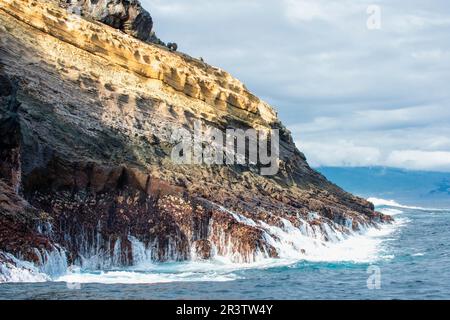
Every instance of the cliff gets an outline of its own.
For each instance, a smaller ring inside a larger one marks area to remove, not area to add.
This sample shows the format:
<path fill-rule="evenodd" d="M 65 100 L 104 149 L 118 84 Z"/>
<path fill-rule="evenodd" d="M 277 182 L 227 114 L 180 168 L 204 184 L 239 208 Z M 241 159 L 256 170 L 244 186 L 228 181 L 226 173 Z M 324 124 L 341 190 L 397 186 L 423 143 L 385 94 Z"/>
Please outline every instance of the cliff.
<path fill-rule="evenodd" d="M 136 259 L 134 243 L 136 239 L 149 249 L 152 261 L 203 259 L 225 256 L 236 262 L 251 262 L 261 258 L 282 257 L 280 233 L 294 227 L 308 237 L 329 241 L 337 234 L 349 234 L 382 222 L 389 222 L 389 218 L 374 211 L 373 205 L 340 189 L 309 167 L 303 154 L 296 149 L 289 131 L 280 123 L 273 108 L 247 90 L 245 86 L 226 72 L 183 54 L 169 51 L 165 47 L 141 41 L 133 35 L 91 19 L 70 13 L 58 1 L 0 0 L 0 147 L 0 250 L 39 264 L 45 264 L 45 253 L 64 249 L 69 263 L 88 264 L 93 268 L 134 264 Z M 192 131 L 196 120 L 223 131 L 227 128 L 269 130 L 280 129 L 279 170 L 275 176 L 263 176 L 254 165 L 178 165 L 171 160 L 172 141 L 168 129 L 183 128 Z M 301 257 L 309 254 L 301 244 L 292 248 Z"/>

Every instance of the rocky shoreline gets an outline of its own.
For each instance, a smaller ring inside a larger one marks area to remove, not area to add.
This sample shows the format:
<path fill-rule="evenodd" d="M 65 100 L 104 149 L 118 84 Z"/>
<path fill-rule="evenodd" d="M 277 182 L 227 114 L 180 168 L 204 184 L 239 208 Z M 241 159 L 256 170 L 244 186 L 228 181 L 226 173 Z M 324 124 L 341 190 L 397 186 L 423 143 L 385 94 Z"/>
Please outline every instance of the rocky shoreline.
<path fill-rule="evenodd" d="M 280 258 L 281 233 L 294 229 L 307 237 L 331 242 L 336 235 L 346 235 L 383 223 L 389 223 L 391 218 L 375 211 L 371 203 L 347 193 L 310 168 L 304 156 L 295 146 L 288 130 L 281 124 L 272 108 L 249 92 L 244 85 L 225 72 L 192 58 L 131 37 L 136 36 L 70 13 L 56 1 L 11 0 L 1 2 L 0 9 L 0 174 L 0 265 L 8 263 L 5 253 L 38 265 L 45 265 L 48 254 L 63 249 L 67 264 L 84 265 L 94 269 L 134 265 L 143 255 L 155 262 L 212 259 L 216 256 L 225 256 L 235 263 L 250 263 L 262 258 Z M 166 128 L 193 128 L 193 123 L 198 120 L 222 130 L 230 128 L 280 129 L 280 158 L 278 175 L 271 177 L 262 176 L 250 165 L 177 165 L 171 162 L 170 151 L 173 146 Z M 309 255 L 304 247 L 292 245 L 300 257 Z"/>

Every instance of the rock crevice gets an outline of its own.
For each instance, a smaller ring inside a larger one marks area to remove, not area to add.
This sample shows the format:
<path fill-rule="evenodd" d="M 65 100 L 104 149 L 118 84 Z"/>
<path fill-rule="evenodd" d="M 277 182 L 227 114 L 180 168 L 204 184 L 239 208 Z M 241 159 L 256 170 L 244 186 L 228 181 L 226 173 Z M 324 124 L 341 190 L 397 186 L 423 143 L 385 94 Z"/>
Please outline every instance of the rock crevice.
<path fill-rule="evenodd" d="M 243 84 L 224 71 L 179 53 L 175 53 L 138 40 L 140 32 L 147 34 L 152 19 L 140 11 L 137 1 L 100 1 L 95 3 L 115 3 L 121 10 L 108 6 L 108 12 L 97 12 L 93 1 L 81 1 L 83 8 L 106 23 L 129 33 L 134 29 L 132 37 L 107 26 L 69 13 L 55 1 L 10 0 L 0 2 L 0 174 L 0 250 L 37 263 L 47 251 L 63 248 L 70 263 L 96 268 L 133 264 L 143 259 L 158 261 L 209 259 L 219 256 L 227 257 L 233 262 L 252 262 L 262 258 L 275 258 L 284 255 L 281 245 L 290 247 L 300 258 L 308 254 L 303 245 L 283 240 L 283 235 L 293 231 L 306 237 L 328 241 L 336 234 L 346 235 L 391 219 L 373 210 L 373 205 L 344 191 L 310 168 L 304 156 L 295 146 L 288 130 L 280 123 L 273 108 L 249 92 Z M 268 130 L 280 129 L 280 170 L 276 176 L 262 176 L 249 165 L 176 165 L 170 158 L 173 142 L 167 129 L 184 128 L 192 131 L 196 120 L 222 130 L 227 128 Z M 148 26 L 140 29 L 140 13 Z"/>

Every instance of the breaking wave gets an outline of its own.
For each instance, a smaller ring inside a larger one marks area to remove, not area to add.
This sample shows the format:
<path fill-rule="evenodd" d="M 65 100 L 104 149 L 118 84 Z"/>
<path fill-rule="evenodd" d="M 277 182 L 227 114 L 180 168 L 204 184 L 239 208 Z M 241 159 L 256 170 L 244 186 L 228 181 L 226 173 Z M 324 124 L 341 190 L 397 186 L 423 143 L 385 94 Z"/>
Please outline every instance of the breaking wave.
<path fill-rule="evenodd" d="M 81 271 L 73 272 L 55 279 L 56 282 L 77 283 L 81 284 L 86 283 L 117 284 L 148 284 L 159 283 L 182 282 L 224 282 L 237 280 L 239 278 L 232 273 L 222 274 L 219 272 L 201 272 L 201 266 L 193 272 L 189 272 L 181 271 L 176 273 L 160 272 L 161 273 L 147 271 L 143 272 L 138 272 L 130 270 L 95 272 L 86 273 Z"/>
<path fill-rule="evenodd" d="M 25 261 L 18 258 L 11 254 L 0 251 L 0 283 L 9 282 L 45 282 L 50 281 L 55 277 L 66 274 L 68 269 L 67 258 L 65 251 L 61 247 L 56 247 L 51 251 L 40 251 L 35 248 L 35 253 L 39 260 L 37 264 Z"/>
<path fill-rule="evenodd" d="M 390 207 L 408 209 L 422 211 L 448 211 L 447 209 L 437 208 L 428 208 L 416 206 L 410 206 L 404 205 L 399 203 L 394 200 L 389 200 L 372 197 L 367 199 L 370 202 L 374 204 L 374 206 L 379 208 L 382 207 Z"/>
<path fill-rule="evenodd" d="M 281 259 L 286 263 L 293 263 L 303 260 L 314 262 L 337 262 L 370 263 L 380 260 L 392 258 L 383 247 L 383 243 L 388 236 L 409 221 L 404 218 L 396 218 L 393 223 L 380 225 L 376 227 L 359 225 L 359 231 L 352 230 L 352 220 L 347 221 L 346 227 L 342 228 L 331 221 L 324 222 L 320 225 L 313 225 L 298 217 L 301 227 L 296 227 L 287 219 L 281 219 L 282 227 L 274 226 L 261 221 L 256 221 L 224 208 L 220 208 L 233 216 L 236 221 L 253 227 L 257 227 L 263 230 L 266 242 L 276 249 Z M 256 254 L 255 264 L 264 263 L 266 259 L 264 253 Z M 385 213 L 390 215 L 401 214 L 402 211 L 394 209 L 385 209 Z M 312 221 L 316 213 L 310 213 Z"/>
<path fill-rule="evenodd" d="M 99 255 L 96 248 L 83 251 L 86 255 L 74 266 L 68 266 L 66 254 L 63 249 L 57 247 L 51 252 L 36 252 L 40 262 L 36 264 L 23 261 L 9 254 L 3 254 L 3 261 L 8 261 L 0 264 L 0 282 L 37 282 L 54 281 L 72 283 L 137 284 L 201 281 L 210 281 L 221 282 L 239 279 L 238 271 L 248 269 L 269 268 L 292 265 L 300 261 L 367 263 L 393 258 L 384 245 L 387 237 L 408 221 L 402 217 L 396 218 L 394 223 L 372 227 L 359 226 L 359 232 L 351 229 L 352 221 L 347 222 L 344 227 L 337 225 L 332 222 L 315 225 L 299 218 L 299 227 L 294 226 L 288 219 L 281 219 L 279 226 L 270 225 L 262 221 L 256 221 L 221 207 L 238 222 L 262 230 L 265 241 L 277 250 L 278 259 L 269 258 L 266 252 L 256 252 L 253 263 L 236 263 L 236 253 L 231 252 L 223 256 L 216 255 L 209 261 L 198 261 L 159 263 L 152 261 L 152 253 L 150 248 L 136 238 L 131 236 L 127 239 L 131 242 L 134 265 L 130 267 L 120 266 L 118 257 L 121 253 L 115 248 L 111 248 L 112 255 L 104 258 L 109 261 L 100 261 L 104 255 Z M 387 201 L 380 210 L 387 214 L 398 215 L 402 213 L 397 203 L 393 206 L 387 208 Z M 92 266 L 108 266 L 108 268 L 99 267 L 96 269 Z M 315 214 L 311 213 L 311 219 L 315 219 Z M 2 257 L 0 251 L 0 262 Z"/>

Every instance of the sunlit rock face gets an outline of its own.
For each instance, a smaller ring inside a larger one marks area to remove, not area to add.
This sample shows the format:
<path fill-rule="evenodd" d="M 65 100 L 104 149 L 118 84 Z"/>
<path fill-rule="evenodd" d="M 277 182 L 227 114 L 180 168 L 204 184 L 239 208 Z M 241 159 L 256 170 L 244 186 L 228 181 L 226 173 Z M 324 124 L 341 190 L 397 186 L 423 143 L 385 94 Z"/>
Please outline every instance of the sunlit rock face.
<path fill-rule="evenodd" d="M 233 262 L 248 263 L 261 259 L 308 255 L 309 241 L 337 241 L 344 236 L 378 223 L 389 222 L 389 218 L 374 211 L 373 205 L 342 190 L 309 167 L 304 156 L 295 146 L 288 130 L 280 123 L 273 108 L 249 92 L 245 86 L 226 72 L 180 53 L 147 43 L 111 27 L 70 13 L 56 1 L 0 0 L 0 120 L 1 126 L 0 191 L 0 251 L 58 270 L 65 265 L 61 260 L 98 269 L 121 265 L 132 265 L 145 260 L 162 261 L 205 260 L 223 256 Z M 280 147 L 279 172 L 274 176 L 262 176 L 254 167 L 246 165 L 177 165 L 171 159 L 172 143 L 168 129 L 184 128 L 191 130 L 197 120 L 221 130 L 230 128 L 280 129 Z M 131 7 L 138 2 L 128 1 Z"/>

